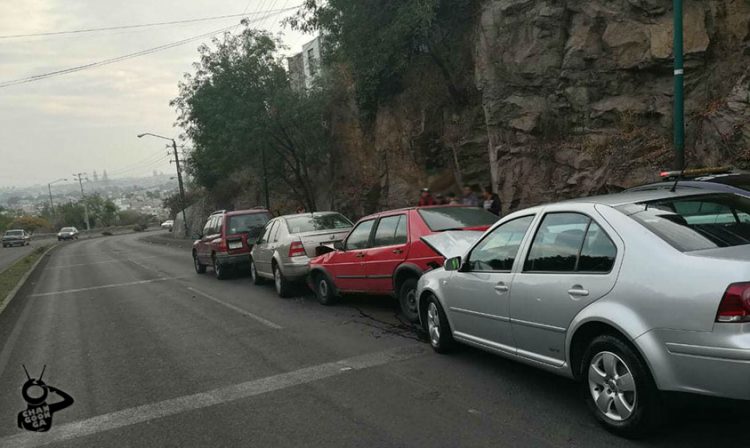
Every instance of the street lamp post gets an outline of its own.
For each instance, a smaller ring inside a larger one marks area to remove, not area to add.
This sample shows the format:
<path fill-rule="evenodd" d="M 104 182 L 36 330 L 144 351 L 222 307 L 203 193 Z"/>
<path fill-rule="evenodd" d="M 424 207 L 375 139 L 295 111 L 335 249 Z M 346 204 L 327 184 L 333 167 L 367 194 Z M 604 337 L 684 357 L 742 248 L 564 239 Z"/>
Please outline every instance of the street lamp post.
<path fill-rule="evenodd" d="M 66 181 L 68 180 L 65 178 L 61 178 L 54 181 L 48 183 L 49 200 L 50 206 L 50 212 L 52 217 L 54 217 L 55 216 L 53 200 L 51 190 L 51 185 L 59 182 Z"/>
<path fill-rule="evenodd" d="M 673 112 L 674 132 L 675 170 L 684 170 L 685 159 L 684 150 L 684 80 L 683 33 L 683 0 L 673 0 L 674 26 L 674 42 L 673 46 L 674 60 L 674 108 Z"/>
<path fill-rule="evenodd" d="M 186 210 L 186 203 L 183 183 L 178 152 L 176 142 L 174 139 L 151 133 L 144 133 L 137 136 L 139 138 L 146 136 L 150 136 L 166 140 L 171 141 L 174 153 L 174 157 L 176 166 L 179 189 L 181 206 L 183 219 L 184 233 L 185 237 L 189 236 L 189 231 L 187 222 L 185 208 Z"/>

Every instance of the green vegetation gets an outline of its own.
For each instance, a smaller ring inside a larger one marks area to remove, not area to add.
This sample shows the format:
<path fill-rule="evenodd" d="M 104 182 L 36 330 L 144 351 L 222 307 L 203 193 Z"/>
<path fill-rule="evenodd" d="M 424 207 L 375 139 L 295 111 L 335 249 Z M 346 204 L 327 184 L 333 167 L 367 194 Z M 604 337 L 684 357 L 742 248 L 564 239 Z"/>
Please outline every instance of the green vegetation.
<path fill-rule="evenodd" d="M 317 191 L 321 186 L 317 179 L 325 177 L 331 145 L 326 119 L 329 96 L 319 88 L 304 92 L 297 92 L 292 89 L 278 50 L 278 42 L 268 34 L 246 27 L 239 36 L 227 32 L 221 39 L 214 39 L 212 48 L 205 45 L 199 48 L 200 60 L 195 64 L 196 70 L 193 75 L 188 74 L 179 86 L 181 94 L 170 103 L 178 110 L 177 125 L 184 129 L 187 137 L 195 144 L 187 164 L 188 170 L 197 185 L 211 190 L 218 202 L 236 195 L 238 185 L 232 175 L 251 172 L 250 178 L 262 178 L 265 165 L 272 186 L 280 192 L 291 192 L 291 196 L 310 210 L 315 210 Z"/>
<path fill-rule="evenodd" d="M 310 32 L 318 31 L 325 36 L 324 60 L 330 65 L 342 64 L 350 69 L 354 79 L 357 103 L 363 116 L 371 118 L 381 102 L 402 91 L 402 83 L 404 75 L 417 59 L 423 59 L 433 65 L 436 73 L 443 78 L 453 101 L 461 105 L 467 98 L 459 73 L 470 73 L 470 54 L 461 50 L 467 35 L 466 29 L 473 23 L 472 16 L 477 13 L 479 0 L 392 0 L 370 1 L 332 0 L 306 0 L 300 14 L 288 21 L 295 28 Z"/>
<path fill-rule="evenodd" d="M 47 248 L 46 246 L 42 246 L 35 249 L 32 253 L 21 259 L 5 270 L 0 273 L 0 307 L 2 307 L 5 300 L 8 295 L 16 286 L 21 279 L 31 268 L 38 259 L 43 255 Z"/>

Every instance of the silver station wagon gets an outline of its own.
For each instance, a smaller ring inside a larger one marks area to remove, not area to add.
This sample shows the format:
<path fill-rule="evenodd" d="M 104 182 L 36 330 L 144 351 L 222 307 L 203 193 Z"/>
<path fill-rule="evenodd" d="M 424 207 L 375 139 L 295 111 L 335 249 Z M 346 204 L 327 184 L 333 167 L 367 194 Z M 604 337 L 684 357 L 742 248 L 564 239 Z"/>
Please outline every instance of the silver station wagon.
<path fill-rule="evenodd" d="M 627 193 L 562 202 L 519 211 L 507 216 L 479 238 L 459 240 L 449 234 L 430 235 L 422 239 L 446 256 L 445 266 L 422 276 L 418 285 L 420 319 L 436 352 L 446 352 L 458 341 L 576 379 L 581 383 L 590 410 L 607 429 L 624 436 L 638 436 L 653 428 L 660 418 L 660 391 L 675 391 L 746 400 L 750 399 L 750 198 L 728 193 L 710 193 L 678 188 L 674 191 L 662 190 Z"/>

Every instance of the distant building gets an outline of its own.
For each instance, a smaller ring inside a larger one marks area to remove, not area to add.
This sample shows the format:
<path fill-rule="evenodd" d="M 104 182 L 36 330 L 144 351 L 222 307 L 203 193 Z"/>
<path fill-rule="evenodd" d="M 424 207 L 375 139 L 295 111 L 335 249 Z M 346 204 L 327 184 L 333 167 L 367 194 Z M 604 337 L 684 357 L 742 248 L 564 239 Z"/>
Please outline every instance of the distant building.
<path fill-rule="evenodd" d="M 321 54 L 323 39 L 319 36 L 303 45 L 302 52 L 288 58 L 287 57 L 288 69 L 292 87 L 298 91 L 312 88 L 314 81 L 319 77 L 322 65 L 321 64 L 322 59 Z"/>

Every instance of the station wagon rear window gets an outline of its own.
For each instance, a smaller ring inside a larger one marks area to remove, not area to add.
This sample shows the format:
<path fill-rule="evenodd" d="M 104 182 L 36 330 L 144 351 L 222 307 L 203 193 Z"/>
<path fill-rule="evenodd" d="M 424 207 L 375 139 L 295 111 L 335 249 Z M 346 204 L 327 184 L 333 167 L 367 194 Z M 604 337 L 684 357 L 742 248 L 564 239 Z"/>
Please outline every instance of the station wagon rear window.
<path fill-rule="evenodd" d="M 738 195 L 728 194 L 714 194 L 712 195 L 683 197 L 675 199 L 665 199 L 620 206 L 616 208 L 629 216 L 679 250 L 684 252 L 750 244 L 750 199 Z"/>
<path fill-rule="evenodd" d="M 229 235 L 243 233 L 248 233 L 249 237 L 257 237 L 270 219 L 269 215 L 265 213 L 250 213 L 252 214 L 238 215 L 233 215 L 228 217 L 227 228 L 227 234 Z"/>
<path fill-rule="evenodd" d="M 480 227 L 488 227 L 495 223 L 499 217 L 481 208 L 475 207 L 437 207 L 417 210 L 418 212 L 428 226 L 433 232 L 458 229 Z"/>

